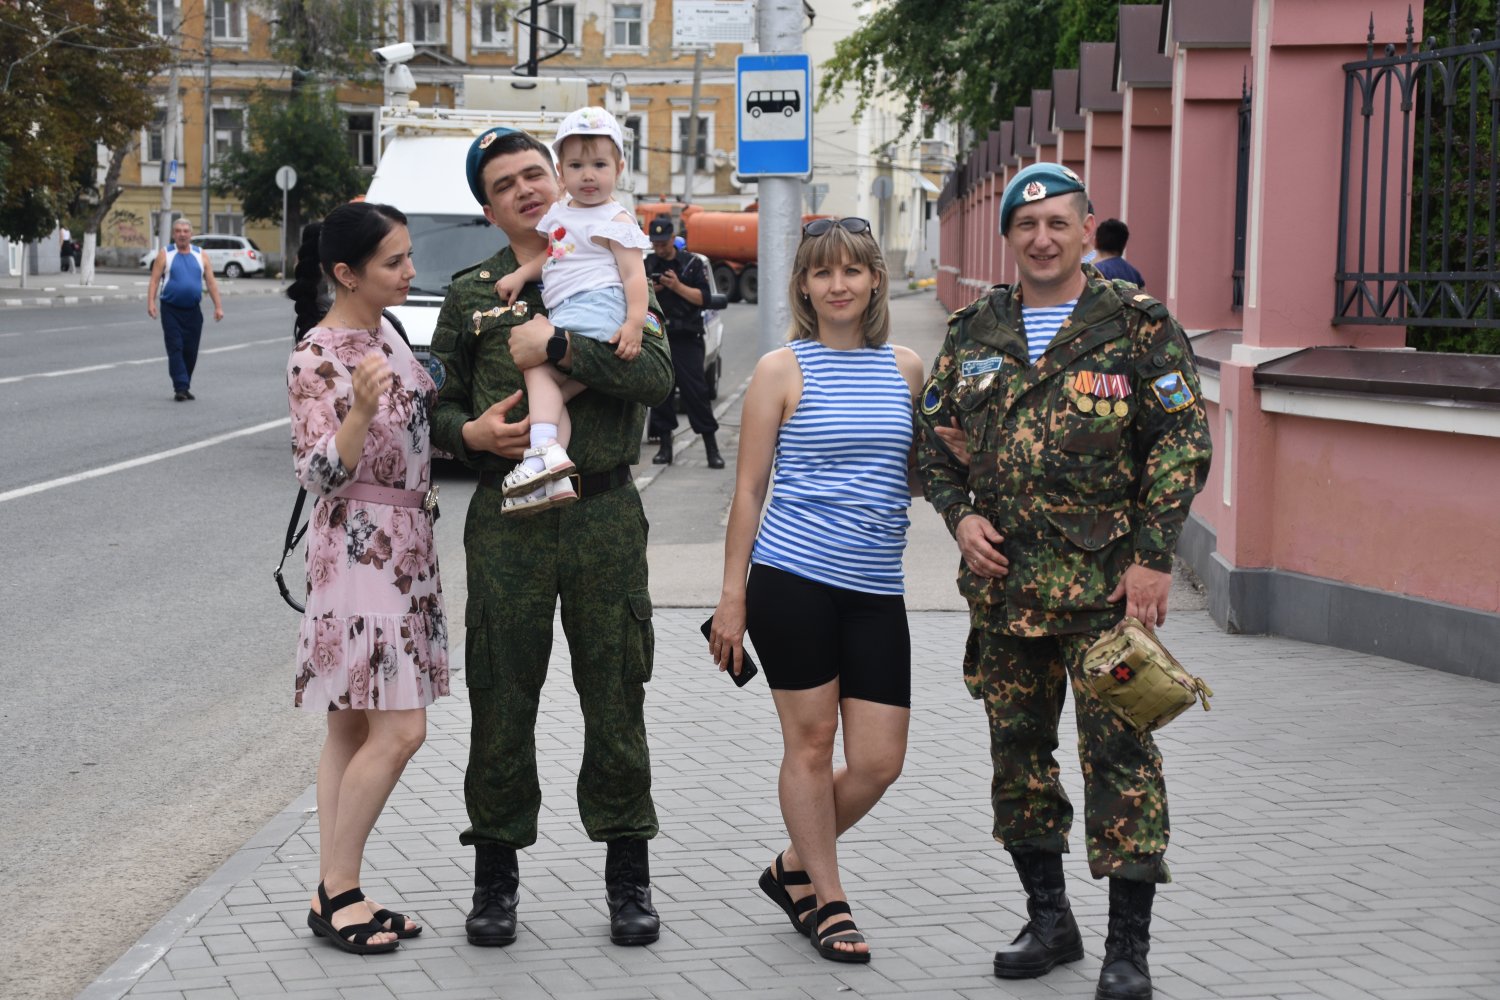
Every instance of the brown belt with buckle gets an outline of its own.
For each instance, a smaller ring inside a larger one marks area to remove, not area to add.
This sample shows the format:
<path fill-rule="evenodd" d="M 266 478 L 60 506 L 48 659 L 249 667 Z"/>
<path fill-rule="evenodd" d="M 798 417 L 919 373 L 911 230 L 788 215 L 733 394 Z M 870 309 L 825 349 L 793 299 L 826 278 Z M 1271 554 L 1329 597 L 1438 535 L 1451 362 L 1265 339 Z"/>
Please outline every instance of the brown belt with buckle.
<path fill-rule="evenodd" d="M 338 495 L 342 498 L 389 505 L 421 509 L 431 512 L 437 505 L 438 485 L 433 485 L 427 490 L 406 490 L 379 486 L 367 483 L 354 483 L 344 488 Z"/>
<path fill-rule="evenodd" d="M 574 474 L 566 476 L 580 500 L 585 498 L 616 489 L 632 481 L 632 472 L 630 464 L 621 464 L 615 468 L 604 472 L 583 474 Z M 502 486 L 506 474 L 494 472 L 483 472 L 479 478 L 479 486 L 499 490 Z"/>

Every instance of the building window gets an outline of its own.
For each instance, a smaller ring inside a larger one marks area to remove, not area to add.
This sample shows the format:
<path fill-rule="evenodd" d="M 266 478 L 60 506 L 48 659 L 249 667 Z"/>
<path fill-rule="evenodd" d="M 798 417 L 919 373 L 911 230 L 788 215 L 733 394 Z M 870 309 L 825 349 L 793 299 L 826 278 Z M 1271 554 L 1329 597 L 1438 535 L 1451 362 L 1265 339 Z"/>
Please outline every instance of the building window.
<path fill-rule="evenodd" d="M 212 150 L 214 162 L 219 162 L 227 153 L 240 151 L 244 144 L 245 116 L 242 108 L 214 108 L 212 112 L 213 138 Z"/>
<path fill-rule="evenodd" d="M 612 47 L 623 48 L 637 48 L 643 45 L 643 4 L 612 4 Z"/>
<path fill-rule="evenodd" d="M 375 162 L 374 152 L 375 144 L 374 117 L 373 113 L 356 112 L 347 114 L 346 123 L 348 148 L 351 158 L 361 167 L 373 167 Z"/>
<path fill-rule="evenodd" d="M 214 213 L 212 217 L 212 230 L 213 234 L 243 236 L 244 219 L 242 215 L 235 213 Z"/>
<path fill-rule="evenodd" d="M 634 133 L 634 142 L 630 149 L 630 157 L 629 168 L 633 173 L 640 174 L 644 171 L 644 166 L 647 160 L 645 147 L 647 143 L 645 117 L 641 115 L 627 115 L 624 120 L 625 127 Z"/>
<path fill-rule="evenodd" d="M 475 27 L 476 37 L 476 45 L 486 47 L 506 47 L 508 43 L 508 27 L 506 5 L 499 3 L 476 3 L 475 8 L 477 22 Z"/>
<path fill-rule="evenodd" d="M 698 173 L 706 172 L 708 168 L 707 151 L 710 145 L 711 116 L 700 115 L 694 169 Z M 679 152 L 677 163 L 677 172 L 686 173 L 689 151 L 690 114 L 679 114 L 677 121 L 677 140 L 676 147 Z"/>
<path fill-rule="evenodd" d="M 443 28 L 443 3 L 422 0 L 410 4 L 409 31 L 409 39 L 412 43 L 420 45 L 440 45 L 445 43 L 445 34 Z"/>
<path fill-rule="evenodd" d="M 164 149 L 164 132 L 166 116 L 166 109 L 158 106 L 154 119 L 151 124 L 147 126 L 146 138 L 143 144 L 144 161 L 158 163 L 162 161 Z"/>
<path fill-rule="evenodd" d="M 575 7 L 571 4 L 559 4 L 553 3 L 543 8 L 545 13 L 544 26 L 557 35 L 570 46 L 576 45 L 575 22 Z M 542 40 L 542 46 L 545 50 L 546 39 Z"/>
<path fill-rule="evenodd" d="M 180 14 L 175 0 L 148 0 L 148 10 L 154 32 L 163 37 L 174 35 L 179 25 Z"/>
<path fill-rule="evenodd" d="M 211 0 L 210 7 L 211 37 L 216 41 L 244 41 L 246 37 L 244 5 L 241 0 Z"/>

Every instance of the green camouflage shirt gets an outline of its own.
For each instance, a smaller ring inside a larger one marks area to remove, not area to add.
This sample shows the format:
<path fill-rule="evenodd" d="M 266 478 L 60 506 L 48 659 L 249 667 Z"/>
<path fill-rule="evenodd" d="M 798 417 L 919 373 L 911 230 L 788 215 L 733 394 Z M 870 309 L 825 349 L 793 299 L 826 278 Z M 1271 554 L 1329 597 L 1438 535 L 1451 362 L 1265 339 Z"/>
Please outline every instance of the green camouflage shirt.
<path fill-rule="evenodd" d="M 509 351 L 509 329 L 545 311 L 537 284 L 528 284 L 517 301 L 527 303 L 524 315 L 506 309 L 493 288 L 498 279 L 518 268 L 514 252 L 509 245 L 494 256 L 454 275 L 439 315 L 432 342 L 433 356 L 441 363 L 438 402 L 431 419 L 433 444 L 480 471 L 508 472 L 516 462 L 488 452 L 469 452 L 464 445 L 461 432 L 463 425 L 525 385 Z M 571 367 L 567 374 L 589 387 L 567 404 L 573 432 L 567 451 L 581 474 L 601 473 L 638 460 L 646 407 L 661 403 L 671 391 L 673 380 L 670 352 L 660 324 L 647 324 L 640 353 L 632 362 L 618 359 L 611 345 L 583 337 L 571 336 Z M 525 397 L 506 417 L 515 421 L 527 413 Z M 660 311 L 653 296 L 648 307 L 659 317 Z"/>
<path fill-rule="evenodd" d="M 1086 265 L 1087 285 L 1071 315 L 1033 367 L 1029 361 L 1018 286 L 998 286 L 949 318 L 949 329 L 917 411 L 918 464 L 925 494 L 953 532 L 964 517 L 979 512 L 1005 537 L 1000 549 L 1009 561 L 1009 575 L 993 580 L 978 577 L 963 563 L 958 577 L 976 628 L 1030 637 L 1106 629 L 1123 614 L 1124 604 L 1105 600 L 1132 561 L 1166 572 L 1193 497 L 1201 488 L 1210 462 L 1211 444 L 1191 346 L 1164 306 L 1131 285 L 1111 282 Z M 966 433 L 972 458 L 967 468 L 956 460 L 931 429 L 954 418 Z"/>

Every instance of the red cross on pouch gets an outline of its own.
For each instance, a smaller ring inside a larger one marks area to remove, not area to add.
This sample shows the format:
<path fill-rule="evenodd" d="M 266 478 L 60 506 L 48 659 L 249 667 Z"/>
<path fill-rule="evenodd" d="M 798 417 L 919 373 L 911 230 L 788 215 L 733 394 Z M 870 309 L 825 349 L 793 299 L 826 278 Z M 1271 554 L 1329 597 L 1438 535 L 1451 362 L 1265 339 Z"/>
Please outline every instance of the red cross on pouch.
<path fill-rule="evenodd" d="M 1134 675 L 1133 671 L 1126 663 L 1119 663 L 1111 670 L 1111 674 L 1116 681 L 1122 684 L 1126 683 L 1132 679 Z"/>

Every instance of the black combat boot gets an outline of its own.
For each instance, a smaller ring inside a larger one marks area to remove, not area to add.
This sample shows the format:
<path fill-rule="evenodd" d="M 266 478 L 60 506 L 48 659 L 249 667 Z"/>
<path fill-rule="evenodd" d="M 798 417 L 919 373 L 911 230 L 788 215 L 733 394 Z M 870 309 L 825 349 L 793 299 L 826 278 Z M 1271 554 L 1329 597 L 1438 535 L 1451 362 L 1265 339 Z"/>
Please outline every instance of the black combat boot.
<path fill-rule="evenodd" d="M 726 466 L 715 439 L 715 434 L 711 432 L 703 435 L 705 452 L 708 466 L 712 469 L 722 469 Z"/>
<path fill-rule="evenodd" d="M 478 844 L 476 848 L 476 863 L 474 904 L 466 919 L 466 933 L 469 943 L 478 946 L 503 946 L 514 942 L 516 937 L 519 878 L 517 854 L 515 849 L 492 844 Z"/>
<path fill-rule="evenodd" d="M 611 923 L 610 939 L 616 945 L 645 945 L 659 940 L 660 919 L 651 901 L 648 849 L 647 841 L 640 839 L 622 839 L 608 842 L 605 872 L 607 900 Z"/>
<path fill-rule="evenodd" d="M 1010 852 L 1014 865 L 1028 896 L 1027 907 L 1029 919 L 1013 942 L 995 953 L 993 967 L 995 976 L 1010 979 L 1035 978 L 1043 975 L 1058 965 L 1079 960 L 1084 956 L 1081 935 L 1067 899 L 1061 853 L 1047 851 Z"/>
<path fill-rule="evenodd" d="M 1102 969 L 1095 996 L 1096 1000 L 1150 1000 L 1153 992 L 1147 959 L 1151 911 L 1156 888 L 1155 883 L 1110 878 L 1110 903 L 1107 935 Z"/>
<path fill-rule="evenodd" d="M 670 433 L 664 433 L 661 438 L 660 448 L 652 460 L 652 463 L 658 465 L 670 465 L 673 461 L 673 452 L 672 437 Z"/>

